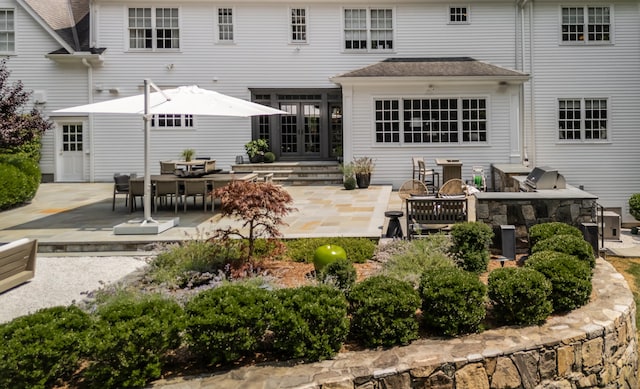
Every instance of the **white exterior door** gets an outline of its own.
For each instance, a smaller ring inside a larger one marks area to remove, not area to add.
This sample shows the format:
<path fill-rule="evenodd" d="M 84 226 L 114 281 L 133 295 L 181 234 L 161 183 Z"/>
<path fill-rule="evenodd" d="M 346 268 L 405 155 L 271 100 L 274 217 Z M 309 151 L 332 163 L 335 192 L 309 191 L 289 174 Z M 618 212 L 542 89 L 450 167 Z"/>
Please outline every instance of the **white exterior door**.
<path fill-rule="evenodd" d="M 80 181 L 84 181 L 84 164 L 83 127 L 82 123 L 66 123 L 60 125 L 58 129 L 59 133 L 58 143 L 59 147 L 58 164 L 58 177 L 56 181 L 63 181 L 67 182 Z"/>

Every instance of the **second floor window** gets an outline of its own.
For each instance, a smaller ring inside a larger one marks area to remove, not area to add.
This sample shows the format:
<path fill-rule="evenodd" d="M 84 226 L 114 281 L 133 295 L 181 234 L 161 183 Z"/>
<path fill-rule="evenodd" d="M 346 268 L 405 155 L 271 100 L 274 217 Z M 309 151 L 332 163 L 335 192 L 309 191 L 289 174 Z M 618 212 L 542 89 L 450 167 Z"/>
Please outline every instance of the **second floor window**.
<path fill-rule="evenodd" d="M 176 49 L 180 47 L 179 40 L 179 17 L 177 8 L 129 8 L 128 13 L 129 39 L 129 45 L 130 49 Z"/>
<path fill-rule="evenodd" d="M 193 115 L 167 114 L 158 114 L 152 116 L 151 125 L 152 128 L 194 128 Z"/>
<path fill-rule="evenodd" d="M 611 42 L 611 19 L 609 7 L 562 7 L 562 42 Z"/>
<path fill-rule="evenodd" d="M 449 6 L 449 24 L 468 24 L 469 20 L 468 9 L 466 6 Z"/>
<path fill-rule="evenodd" d="M 306 9 L 302 8 L 292 8 L 291 11 L 291 42 L 306 42 L 307 38 L 306 17 Z"/>
<path fill-rule="evenodd" d="M 373 50 L 391 50 L 394 48 L 393 13 L 392 9 L 344 9 L 344 50 L 360 50 L 364 51 Z"/>
<path fill-rule="evenodd" d="M 14 10 L 4 9 L 0 9 L 0 52 L 5 53 L 11 53 L 15 52 L 15 35 L 14 14 Z"/>
<path fill-rule="evenodd" d="M 230 8 L 218 8 L 218 40 L 226 42 L 232 42 L 234 38 L 233 29 L 233 10 Z"/>
<path fill-rule="evenodd" d="M 559 100 L 558 120 L 559 140 L 607 140 L 608 114 L 607 99 L 588 99 L 563 99 Z"/>

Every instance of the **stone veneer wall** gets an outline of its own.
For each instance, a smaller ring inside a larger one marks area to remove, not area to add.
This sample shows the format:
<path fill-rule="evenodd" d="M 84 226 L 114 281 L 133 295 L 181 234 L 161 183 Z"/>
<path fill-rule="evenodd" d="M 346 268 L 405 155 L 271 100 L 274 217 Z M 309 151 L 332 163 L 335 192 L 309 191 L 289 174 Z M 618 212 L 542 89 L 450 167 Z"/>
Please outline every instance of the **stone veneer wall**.
<path fill-rule="evenodd" d="M 431 338 L 418 340 L 407 346 L 388 349 L 340 353 L 334 359 L 308 364 L 290 362 L 249 366 L 221 373 L 193 378 L 186 383 L 181 379 L 155 382 L 153 388 L 229 388 L 380 389 L 386 388 L 403 389 L 481 389 L 536 388 L 572 389 L 593 388 L 634 389 L 638 387 L 638 359 L 634 299 L 623 277 L 606 261 L 598 258 L 593 280 L 594 292 L 590 303 L 569 313 L 550 317 L 544 325 L 520 328 L 506 327 L 451 339 Z"/>
<path fill-rule="evenodd" d="M 539 199 L 529 198 L 519 199 L 515 196 L 525 197 L 525 193 L 518 193 L 511 199 L 476 199 L 476 220 L 481 221 L 491 226 L 496 236 L 499 237 L 501 225 L 514 225 L 516 230 L 516 237 L 519 249 L 528 249 L 528 228 L 536 224 L 555 221 L 562 222 L 578 227 L 583 223 L 593 222 L 596 218 L 596 201 L 591 199 Z"/>

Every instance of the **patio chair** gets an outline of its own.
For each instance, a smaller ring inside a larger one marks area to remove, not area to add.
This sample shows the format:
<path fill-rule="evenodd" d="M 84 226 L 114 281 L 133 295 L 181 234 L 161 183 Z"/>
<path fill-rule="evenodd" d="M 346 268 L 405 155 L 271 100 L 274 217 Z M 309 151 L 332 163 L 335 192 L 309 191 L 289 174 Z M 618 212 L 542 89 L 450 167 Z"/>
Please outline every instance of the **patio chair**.
<path fill-rule="evenodd" d="M 176 169 L 176 165 L 174 162 L 166 161 L 160 161 L 160 174 L 173 174 Z"/>
<path fill-rule="evenodd" d="M 187 209 L 187 199 L 192 196 L 193 198 L 194 207 L 196 204 L 196 198 L 202 195 L 203 202 L 203 206 L 205 213 L 207 209 L 207 197 L 211 198 L 208 193 L 210 192 L 208 183 L 206 180 L 198 179 L 185 179 L 184 184 L 183 192 L 184 200 L 183 199 L 184 213 Z M 213 209 L 213 203 L 212 205 L 212 211 Z"/>
<path fill-rule="evenodd" d="M 451 179 L 444 183 L 438 192 L 438 197 L 447 198 L 456 198 L 460 197 L 462 198 L 466 197 L 467 193 L 467 185 L 460 179 Z"/>
<path fill-rule="evenodd" d="M 125 195 L 125 207 L 128 206 L 129 196 L 129 184 L 130 176 L 117 173 L 114 176 L 113 199 L 112 204 L 112 211 L 115 211 L 115 204 L 117 195 Z"/>
<path fill-rule="evenodd" d="M 137 198 L 140 198 L 142 206 L 144 206 L 144 180 L 129 180 L 129 198 L 130 196 L 129 204 L 129 208 L 130 212 L 137 210 Z M 153 201 L 153 194 L 152 199 Z"/>
<path fill-rule="evenodd" d="M 435 191 L 439 187 L 440 183 L 440 178 L 439 173 L 434 170 L 435 169 L 430 169 L 426 168 L 426 164 L 423 158 L 417 158 L 417 163 L 418 167 L 417 172 L 417 179 L 423 182 L 427 185 L 431 187 Z M 437 178 L 437 184 L 435 183 Z"/>
<path fill-rule="evenodd" d="M 167 203 L 174 206 L 174 213 L 177 213 L 178 202 L 181 195 L 179 181 L 173 181 L 156 180 L 154 183 L 155 199 L 154 206 L 157 211 L 158 203 L 162 205 Z"/>
<path fill-rule="evenodd" d="M 402 184 L 398 191 L 398 195 L 401 199 L 404 206 L 404 201 L 408 198 L 412 196 L 429 196 L 429 191 L 426 185 L 421 181 L 416 179 L 412 179 L 407 181 Z"/>

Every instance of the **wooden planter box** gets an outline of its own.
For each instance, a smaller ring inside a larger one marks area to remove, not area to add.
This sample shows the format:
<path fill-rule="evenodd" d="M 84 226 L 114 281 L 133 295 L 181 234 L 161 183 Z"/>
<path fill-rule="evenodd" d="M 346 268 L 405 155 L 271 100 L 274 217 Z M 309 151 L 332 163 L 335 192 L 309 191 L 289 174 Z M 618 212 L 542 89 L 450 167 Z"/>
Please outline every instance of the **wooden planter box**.
<path fill-rule="evenodd" d="M 32 240 L 24 238 L 7 244 L 0 246 L 0 293 L 12 288 L 25 282 L 34 277 L 35 273 L 35 263 L 37 252 L 37 240 Z"/>

